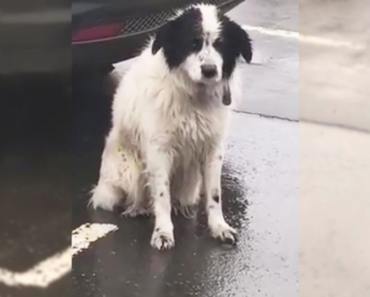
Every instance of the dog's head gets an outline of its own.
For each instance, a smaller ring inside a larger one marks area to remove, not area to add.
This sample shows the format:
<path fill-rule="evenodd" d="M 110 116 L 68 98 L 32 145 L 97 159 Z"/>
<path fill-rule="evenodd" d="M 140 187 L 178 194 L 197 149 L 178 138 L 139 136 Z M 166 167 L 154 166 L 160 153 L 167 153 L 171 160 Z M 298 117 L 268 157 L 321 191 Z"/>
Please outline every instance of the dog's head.
<path fill-rule="evenodd" d="M 238 59 L 241 55 L 249 64 L 252 58 L 252 50 L 251 41 L 247 33 L 240 26 L 218 11 L 216 7 L 212 5 L 197 5 L 183 11 L 176 18 L 171 20 L 163 27 L 159 31 L 156 36 L 152 45 L 152 53 L 155 55 L 162 48 L 163 54 L 170 69 L 177 68 L 186 72 L 191 79 L 196 83 L 207 84 L 215 84 L 223 79 L 227 80 L 232 74 Z"/>

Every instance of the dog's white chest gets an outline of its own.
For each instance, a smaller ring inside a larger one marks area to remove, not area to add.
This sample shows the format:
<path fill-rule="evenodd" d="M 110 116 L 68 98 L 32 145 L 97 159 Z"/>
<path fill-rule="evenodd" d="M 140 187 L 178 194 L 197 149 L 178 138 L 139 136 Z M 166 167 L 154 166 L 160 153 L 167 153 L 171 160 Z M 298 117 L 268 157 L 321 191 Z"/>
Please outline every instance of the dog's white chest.
<path fill-rule="evenodd" d="M 196 155 L 216 143 L 222 138 L 224 122 L 218 113 L 210 112 L 206 113 L 194 110 L 185 114 L 180 115 L 176 118 L 172 119 L 174 128 L 173 133 L 173 144 L 182 152 L 192 153 Z"/>

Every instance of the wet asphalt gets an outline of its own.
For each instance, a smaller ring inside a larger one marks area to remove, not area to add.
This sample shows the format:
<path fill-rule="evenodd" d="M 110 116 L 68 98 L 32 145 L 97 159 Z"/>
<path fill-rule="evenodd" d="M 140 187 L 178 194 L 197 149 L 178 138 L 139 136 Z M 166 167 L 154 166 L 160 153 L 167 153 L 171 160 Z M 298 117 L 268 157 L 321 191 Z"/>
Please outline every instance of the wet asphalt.
<path fill-rule="evenodd" d="M 284 119 L 299 120 L 299 102 L 298 98 L 299 84 L 299 46 L 298 39 L 293 37 L 284 37 L 284 34 L 294 34 L 299 31 L 299 0 L 270 0 L 266 1 L 252 0 L 247 0 L 229 13 L 230 17 L 242 25 L 247 25 L 245 28 L 253 40 L 254 56 L 252 60 L 255 66 L 251 68 L 247 67 L 242 68 L 244 83 L 243 85 L 244 97 L 239 107 L 240 110 L 256 114 L 267 115 Z M 260 28 L 265 28 L 271 31 L 267 33 L 261 33 Z"/>
<path fill-rule="evenodd" d="M 24 271 L 68 246 L 71 240 L 70 231 L 85 223 L 100 222 L 116 224 L 119 229 L 94 243 L 87 249 L 73 258 L 73 271 L 46 288 L 28 287 L 7 287 L 0 283 L 0 296 L 14 297 L 51 296 L 141 297 L 192 296 L 213 297 L 244 296 L 298 297 L 298 200 L 298 123 L 286 120 L 270 119 L 248 114 L 247 103 L 260 97 L 265 98 L 266 106 L 270 106 L 268 94 L 276 94 L 289 101 L 288 112 L 277 112 L 278 116 L 295 119 L 296 105 L 294 98 L 297 86 L 293 76 L 296 45 L 259 36 L 261 40 L 270 45 L 270 54 L 276 57 L 272 63 L 250 66 L 242 65 L 246 88 L 242 107 L 234 113 L 226 146 L 226 156 L 222 179 L 224 211 L 227 221 L 239 231 L 237 247 L 222 245 L 210 238 L 201 208 L 195 218 L 174 217 L 176 246 L 173 250 L 163 253 L 153 250 L 149 245 L 152 228 L 151 220 L 146 218 L 131 219 L 122 217 L 119 212 L 112 213 L 91 210 L 87 206 L 88 193 L 97 180 L 104 137 L 109 128 L 111 100 L 114 88 L 109 79 L 98 75 L 74 75 L 72 79 L 72 92 L 51 78 L 36 78 L 31 83 L 27 80 L 3 83 L 2 88 L 7 108 L 1 109 L 0 186 L 1 207 L 0 226 L 0 267 L 17 272 Z M 269 71 L 286 78 L 286 89 L 272 81 L 271 88 L 264 88 L 256 79 L 258 73 L 269 79 Z M 231 13 L 243 15 L 244 4 Z M 276 44 L 276 53 L 272 49 Z"/>
<path fill-rule="evenodd" d="M 2 106 L 0 110 L 0 133 L 1 137 L 0 156 L 0 268 L 15 273 L 24 273 L 42 261 L 70 245 L 71 215 L 71 156 L 70 152 L 71 144 L 70 138 L 71 124 L 71 97 L 67 89 L 54 78 L 46 76 L 39 76 L 7 79 L 1 78 L 0 87 Z M 36 286 L 24 287 L 6 286 L 0 281 L 0 296 L 12 297 L 53 296 L 66 296 L 71 294 L 70 274 L 45 289 Z"/>

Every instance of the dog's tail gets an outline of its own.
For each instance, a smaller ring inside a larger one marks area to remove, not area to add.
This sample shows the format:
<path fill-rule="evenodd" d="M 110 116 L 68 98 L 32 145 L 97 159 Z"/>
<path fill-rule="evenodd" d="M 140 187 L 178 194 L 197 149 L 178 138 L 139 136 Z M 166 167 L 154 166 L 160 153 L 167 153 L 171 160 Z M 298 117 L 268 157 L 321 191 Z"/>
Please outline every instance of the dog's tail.
<path fill-rule="evenodd" d="M 120 204 L 122 197 L 122 193 L 120 189 L 114 186 L 107 183 L 102 183 L 102 182 L 95 186 L 91 192 L 92 195 L 90 199 L 88 204 L 92 206 L 94 209 L 99 208 L 101 208 L 105 210 L 111 211 L 115 208 L 114 207 Z"/>

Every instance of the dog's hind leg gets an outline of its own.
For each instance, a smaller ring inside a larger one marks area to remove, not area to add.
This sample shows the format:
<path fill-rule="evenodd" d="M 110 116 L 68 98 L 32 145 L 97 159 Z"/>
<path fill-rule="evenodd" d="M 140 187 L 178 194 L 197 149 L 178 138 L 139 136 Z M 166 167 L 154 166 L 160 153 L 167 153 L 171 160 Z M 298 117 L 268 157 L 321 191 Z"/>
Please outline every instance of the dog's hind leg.
<path fill-rule="evenodd" d="M 105 147 L 102 156 L 100 172 L 99 181 L 97 185 L 92 191 L 92 196 L 90 200 L 90 204 L 95 208 L 100 208 L 111 211 L 113 210 L 115 206 L 119 204 L 122 198 L 122 191 L 120 185 L 120 174 L 119 166 L 120 162 L 119 145 L 119 138 L 118 133 L 112 130 L 106 140 Z"/>
<path fill-rule="evenodd" d="M 92 190 L 92 196 L 89 203 L 95 208 L 101 208 L 105 210 L 111 211 L 113 210 L 115 206 L 119 204 L 122 198 L 122 192 L 120 188 L 111 184 L 107 182 L 99 182 L 97 186 Z"/>
<path fill-rule="evenodd" d="M 141 202 L 142 196 L 141 167 L 138 158 L 124 148 L 117 133 L 113 129 L 107 138 L 102 158 L 99 181 L 93 192 L 90 202 L 94 208 L 101 208 L 107 210 L 113 210 L 116 205 L 125 205 L 127 208 L 125 214 L 133 216 L 144 213 Z"/>

